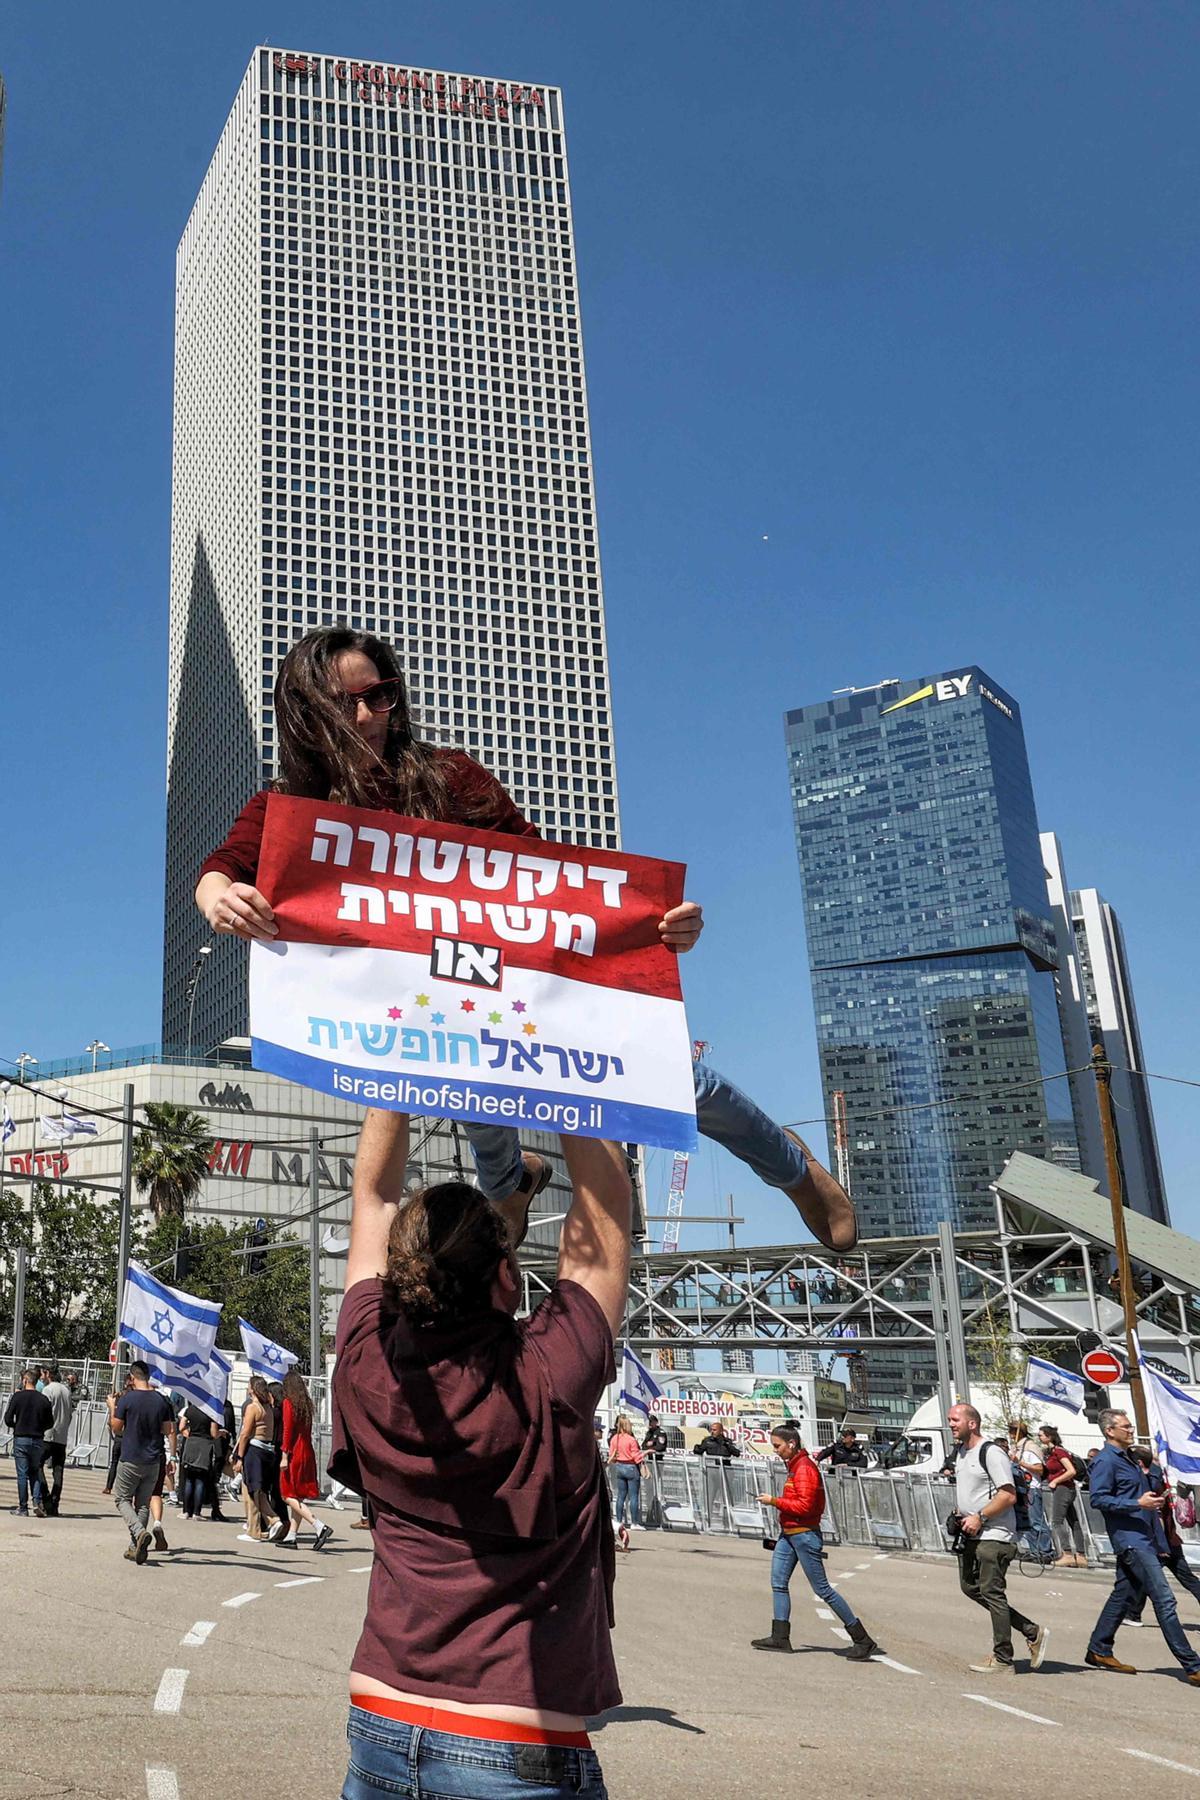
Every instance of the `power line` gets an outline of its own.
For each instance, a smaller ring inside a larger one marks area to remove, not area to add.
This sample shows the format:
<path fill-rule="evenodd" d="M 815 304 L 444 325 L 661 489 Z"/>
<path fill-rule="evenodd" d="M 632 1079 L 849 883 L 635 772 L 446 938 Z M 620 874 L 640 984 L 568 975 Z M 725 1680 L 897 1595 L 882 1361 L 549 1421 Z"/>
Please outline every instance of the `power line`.
<path fill-rule="evenodd" d="M 851 1114 L 852 1122 L 858 1125 L 889 1118 L 902 1113 L 968 1104 L 968 1096 L 961 1095 L 926 1102 L 899 1105 L 874 1114 Z M 1091 1064 L 1081 1068 L 1062 1071 L 1056 1074 L 1027 1081 L 1000 1084 L 978 1097 L 986 1099 L 1025 1089 L 1042 1087 L 1052 1081 L 1091 1071 Z M 836 1121 L 823 1115 L 804 1120 L 789 1122 L 790 1129 L 800 1125 L 822 1124 L 833 1125 Z"/>

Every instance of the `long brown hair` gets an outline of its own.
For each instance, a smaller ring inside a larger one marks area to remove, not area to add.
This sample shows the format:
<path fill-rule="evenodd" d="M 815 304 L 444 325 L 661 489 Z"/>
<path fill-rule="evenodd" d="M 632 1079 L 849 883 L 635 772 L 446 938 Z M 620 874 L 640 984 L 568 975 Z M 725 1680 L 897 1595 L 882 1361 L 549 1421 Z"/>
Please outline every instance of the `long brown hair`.
<path fill-rule="evenodd" d="M 394 809 L 419 818 L 467 818 L 461 794 L 452 795 L 442 756 L 434 746 L 415 737 L 404 676 L 393 648 L 375 635 L 340 626 L 312 629 L 291 648 L 278 671 L 274 692 L 280 772 L 274 787 L 280 792 L 353 806 Z M 359 651 L 375 665 L 381 679 L 395 679 L 399 685 L 399 701 L 388 717 L 387 739 L 379 756 L 361 738 L 339 697 L 336 658 L 348 651 Z"/>
<path fill-rule="evenodd" d="M 451 1324 L 486 1311 L 491 1303 L 491 1287 L 509 1244 L 504 1220 L 476 1187 L 452 1180 L 425 1188 L 402 1205 L 391 1223 L 385 1279 L 410 1324 L 419 1327 Z"/>
<path fill-rule="evenodd" d="M 295 1368 L 289 1368 L 283 1379 L 282 1388 L 283 1399 L 290 1405 L 294 1421 L 299 1430 L 306 1435 L 310 1433 L 313 1414 L 312 1401 L 303 1379 Z"/>
<path fill-rule="evenodd" d="M 248 1391 L 264 1409 L 269 1409 L 273 1406 L 269 1387 L 265 1379 L 259 1375 L 255 1374 L 248 1379 Z"/>

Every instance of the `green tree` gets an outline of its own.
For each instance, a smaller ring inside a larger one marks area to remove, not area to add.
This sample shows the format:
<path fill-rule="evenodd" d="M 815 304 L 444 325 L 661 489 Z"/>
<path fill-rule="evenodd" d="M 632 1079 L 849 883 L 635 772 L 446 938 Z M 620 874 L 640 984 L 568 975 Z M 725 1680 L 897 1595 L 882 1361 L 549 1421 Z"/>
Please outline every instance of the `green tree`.
<path fill-rule="evenodd" d="M 148 1102 L 142 1107 L 147 1122 L 134 1141 L 133 1178 L 139 1193 L 148 1196 L 155 1220 L 184 1218 L 187 1205 L 197 1197 L 208 1171 L 214 1144 L 206 1117 L 185 1107 L 166 1102 Z"/>
<path fill-rule="evenodd" d="M 23 1340 L 30 1355 L 56 1358 L 101 1357 L 106 1354 L 115 1327 L 119 1208 L 109 1196 L 94 1198 L 80 1188 L 60 1188 L 49 1182 L 34 1183 L 29 1202 L 8 1190 L 0 1196 L 0 1239 L 7 1248 L 22 1245 L 28 1250 Z M 15 1258 L 8 1256 L 0 1280 L 0 1313 L 9 1342 L 15 1293 Z M 137 1255 L 141 1233 L 135 1223 L 131 1252 Z"/>
<path fill-rule="evenodd" d="M 967 1340 L 968 1365 L 972 1379 L 995 1390 L 995 1407 L 983 1416 L 985 1435 L 1006 1432 L 1009 1420 L 1024 1418 L 1032 1430 L 1040 1421 L 1040 1406 L 1023 1394 L 1030 1345 L 1013 1333 L 1007 1312 L 998 1302 L 991 1302 L 983 1309 Z"/>
<path fill-rule="evenodd" d="M 186 1257 L 186 1275 L 180 1274 L 177 1283 L 188 1292 L 223 1305 L 218 1345 L 240 1349 L 238 1318 L 244 1317 L 265 1335 L 296 1353 L 307 1364 L 309 1343 L 309 1263 L 306 1240 L 277 1235 L 271 1221 L 267 1222 L 272 1244 L 283 1247 L 267 1250 L 265 1271 L 257 1276 L 248 1273 L 248 1258 L 237 1253 L 245 1248 L 249 1229 L 243 1224 L 231 1227 L 212 1221 L 189 1220 L 184 1228 L 176 1218 L 164 1217 L 151 1229 L 146 1240 L 146 1260 L 152 1265 L 172 1257 L 178 1246 Z M 158 1271 L 163 1280 L 174 1282 L 172 1263 Z M 328 1290 L 322 1289 L 322 1332 Z"/>

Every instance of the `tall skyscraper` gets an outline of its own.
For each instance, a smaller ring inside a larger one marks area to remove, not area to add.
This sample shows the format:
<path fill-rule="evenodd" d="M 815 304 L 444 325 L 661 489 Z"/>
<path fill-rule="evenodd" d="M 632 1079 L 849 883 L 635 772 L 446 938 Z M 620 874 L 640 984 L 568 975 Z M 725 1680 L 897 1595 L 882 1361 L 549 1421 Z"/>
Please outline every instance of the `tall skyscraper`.
<path fill-rule="evenodd" d="M 271 689 L 282 655 L 308 628 L 345 621 L 393 641 L 407 673 L 417 725 L 436 742 L 459 745 L 488 765 L 547 835 L 616 849 L 620 833 L 600 570 L 562 101 L 558 90 L 510 81 L 257 48 L 236 96 L 177 253 L 163 1041 L 181 1045 L 188 1034 L 188 979 L 206 932 L 191 900 L 198 866 L 276 764 Z M 244 946 L 220 937 L 197 989 L 190 1038 L 201 1049 L 246 1030 Z"/>
<path fill-rule="evenodd" d="M 1106 1167 L 1094 1076 L 1090 1071 L 1092 1039 L 1071 914 L 1071 900 L 1060 842 L 1054 833 L 1043 832 L 1040 839 L 1051 917 L 1055 934 L 1057 957 L 1055 984 L 1061 1030 L 1068 1069 L 1077 1152 L 1075 1168 L 1100 1183 L 1103 1192 L 1108 1193 Z"/>
<path fill-rule="evenodd" d="M 1124 935 L 1117 915 L 1095 888 L 1070 891 L 1070 910 L 1087 1018 L 1093 1044 L 1102 1045 L 1113 1068 L 1112 1084 L 1118 1153 L 1125 1202 L 1132 1209 L 1165 1223 L 1170 1223 L 1148 1082 L 1137 1075 L 1145 1066 Z"/>
<path fill-rule="evenodd" d="M 866 1235 L 927 1234 L 943 1218 L 965 1228 L 991 1222 L 995 1211 L 989 1185 L 1014 1149 L 1070 1162 L 1077 1154 L 1069 1088 L 1058 1016 L 1054 982 L 1057 948 L 1047 899 L 1027 757 L 1017 703 L 978 668 L 851 691 L 786 714 L 786 737 L 826 1115 L 833 1118 L 836 1095 L 844 1095 L 851 1186 Z"/>

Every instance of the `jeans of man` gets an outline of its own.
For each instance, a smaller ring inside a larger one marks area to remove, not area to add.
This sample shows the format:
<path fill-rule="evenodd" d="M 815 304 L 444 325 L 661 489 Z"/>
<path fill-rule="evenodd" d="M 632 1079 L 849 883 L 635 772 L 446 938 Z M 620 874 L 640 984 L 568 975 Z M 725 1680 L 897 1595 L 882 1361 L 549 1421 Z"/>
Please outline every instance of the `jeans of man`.
<path fill-rule="evenodd" d="M 1189 1645 L 1179 1621 L 1175 1598 L 1157 1554 L 1148 1540 L 1114 1545 L 1117 1561 L 1117 1573 L 1114 1587 L 1093 1630 L 1088 1648 L 1090 1654 L 1112 1656 L 1115 1635 L 1121 1623 L 1136 1607 L 1140 1598 L 1149 1597 L 1162 1633 L 1172 1653 L 1188 1673 L 1200 1671 L 1200 1658 Z"/>
<path fill-rule="evenodd" d="M 1006 1592 L 1006 1572 L 1017 1553 L 1016 1545 L 1005 1539 L 975 1539 L 965 1541 L 959 1553 L 960 1587 L 964 1594 L 989 1612 L 992 1623 L 993 1642 L 992 1655 L 997 1662 L 1007 1664 L 1013 1663 L 1012 1630 L 1014 1626 L 1030 1642 L 1037 1634 L 1039 1626 L 1010 1605 Z"/>
<path fill-rule="evenodd" d="M 126 1524 L 133 1540 L 148 1527 L 150 1500 L 154 1492 L 160 1469 L 160 1459 L 156 1458 L 147 1462 L 124 1461 L 119 1463 L 113 1489 L 114 1504 Z"/>
<path fill-rule="evenodd" d="M 1200 1580 L 1195 1571 L 1187 1562 L 1182 1547 L 1177 1545 L 1172 1547 L 1165 1559 L 1160 1558 L 1160 1565 L 1171 1572 L 1181 1587 L 1200 1602 Z M 1147 1596 L 1144 1590 L 1129 1611 L 1128 1617 L 1138 1619 L 1143 1615 Z"/>
<path fill-rule="evenodd" d="M 626 1513 L 628 1509 L 629 1524 L 640 1525 L 640 1502 L 641 1472 L 638 1466 L 630 1463 L 617 1463 L 615 1467 L 616 1507 L 616 1517 L 618 1524 L 625 1522 Z"/>
<path fill-rule="evenodd" d="M 590 1748 L 511 1743 L 437 1731 L 382 1716 L 351 1705 L 347 1733 L 350 1746 L 349 1767 L 340 1800 L 376 1800 L 384 1792 L 401 1800 L 436 1800 L 440 1796 L 471 1796 L 471 1800 L 545 1800 L 551 1796 L 582 1796 L 584 1800 L 608 1800 L 597 1754 Z"/>
<path fill-rule="evenodd" d="M 694 1084 L 698 1132 L 723 1146 L 742 1161 L 768 1186 L 788 1189 L 803 1179 L 808 1164 L 798 1145 L 741 1091 L 702 1060 L 694 1064 Z M 476 1166 L 479 1188 L 491 1200 L 504 1200 L 516 1190 L 523 1172 L 518 1133 L 510 1127 L 471 1123 L 463 1124 Z"/>
<path fill-rule="evenodd" d="M 797 1566 L 801 1568 L 815 1596 L 828 1606 L 848 1629 L 857 1622 L 857 1617 L 848 1603 L 828 1579 L 823 1558 L 823 1542 L 819 1530 L 810 1529 L 792 1533 L 781 1533 L 775 1544 L 771 1565 L 771 1578 L 774 1620 L 789 1621 L 791 1616 L 789 1586 L 791 1577 Z"/>
<path fill-rule="evenodd" d="M 45 1454 L 42 1467 L 43 1486 L 48 1489 L 45 1501 L 46 1510 L 51 1516 L 58 1515 L 62 1492 L 67 1448 L 66 1444 L 48 1440 L 45 1444 Z"/>
<path fill-rule="evenodd" d="M 1030 1526 L 1027 1536 L 1029 1547 L 1035 1556 L 1050 1560 L 1055 1554 L 1054 1539 L 1046 1521 L 1043 1488 L 1031 1484 L 1028 1495 Z"/>
<path fill-rule="evenodd" d="M 14 1437 L 12 1445 L 18 1492 L 18 1510 L 25 1514 L 28 1510 L 30 1487 L 35 1507 L 44 1504 L 45 1488 L 42 1473 L 45 1445 L 43 1439 L 28 1437 Z"/>

